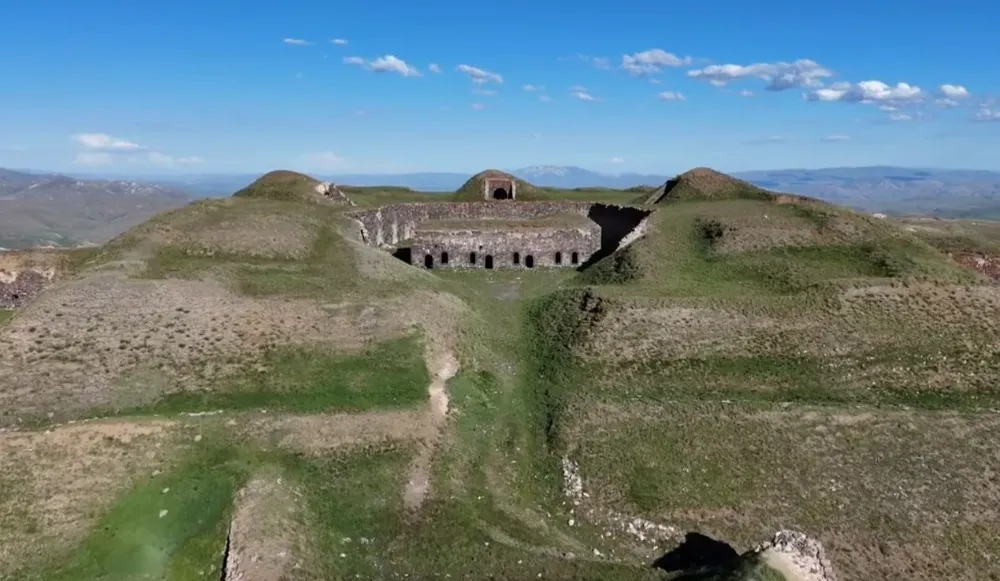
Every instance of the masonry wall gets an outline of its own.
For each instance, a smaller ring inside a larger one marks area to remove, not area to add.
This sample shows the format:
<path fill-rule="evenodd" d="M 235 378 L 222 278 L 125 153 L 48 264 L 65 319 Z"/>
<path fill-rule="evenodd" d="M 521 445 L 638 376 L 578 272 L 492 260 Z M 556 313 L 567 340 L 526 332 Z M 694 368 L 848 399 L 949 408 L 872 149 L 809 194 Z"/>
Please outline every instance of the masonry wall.
<path fill-rule="evenodd" d="M 394 247 L 401 241 L 414 238 L 419 224 L 431 220 L 458 219 L 527 219 L 571 212 L 586 216 L 593 203 L 587 202 L 523 202 L 507 200 L 501 201 L 421 203 L 392 204 L 369 210 L 355 211 L 348 214 L 359 222 L 363 241 L 370 245 L 380 247 Z"/>
<path fill-rule="evenodd" d="M 416 233 L 411 250 L 411 262 L 416 266 L 428 266 L 427 257 L 432 268 L 488 268 L 488 259 L 492 257 L 492 268 L 527 268 L 530 263 L 534 267 L 578 267 L 600 249 L 600 230 L 596 226 L 592 228 L 530 228 L 505 231 L 475 231 L 471 230 L 421 231 Z M 557 264 L 556 253 L 561 253 L 561 261 Z M 515 252 L 519 256 L 515 264 Z M 576 262 L 572 260 L 576 252 Z"/>

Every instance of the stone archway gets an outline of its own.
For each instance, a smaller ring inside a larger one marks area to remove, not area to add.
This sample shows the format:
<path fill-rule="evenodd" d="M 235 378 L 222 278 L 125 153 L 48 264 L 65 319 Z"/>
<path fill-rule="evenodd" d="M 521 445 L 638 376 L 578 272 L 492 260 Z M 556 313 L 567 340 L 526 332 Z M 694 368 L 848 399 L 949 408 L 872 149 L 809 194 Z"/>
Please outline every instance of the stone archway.
<path fill-rule="evenodd" d="M 509 198 L 509 195 L 506 189 L 502 187 L 498 187 L 493 190 L 492 194 L 492 198 L 498 200 L 505 200 Z"/>

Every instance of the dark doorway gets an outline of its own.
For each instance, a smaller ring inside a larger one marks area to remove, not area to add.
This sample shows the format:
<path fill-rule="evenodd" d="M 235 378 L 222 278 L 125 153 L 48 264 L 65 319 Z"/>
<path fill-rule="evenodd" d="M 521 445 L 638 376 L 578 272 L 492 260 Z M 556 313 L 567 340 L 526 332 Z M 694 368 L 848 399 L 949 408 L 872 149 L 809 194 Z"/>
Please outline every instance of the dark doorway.
<path fill-rule="evenodd" d="M 655 561 L 652 566 L 670 573 L 681 574 L 680 579 L 701 580 L 729 578 L 740 562 L 740 556 L 735 549 L 726 543 L 696 532 L 688 532 L 681 544 Z"/>
<path fill-rule="evenodd" d="M 424 260 L 424 264 L 426 268 L 433 268 L 433 256 L 429 254 L 426 254 Z"/>
<path fill-rule="evenodd" d="M 562 256 L 561 252 L 556 252 L 555 255 L 555 264 L 557 265 L 561 265 L 562 263 Z"/>
<path fill-rule="evenodd" d="M 477 261 L 477 256 L 475 252 L 470 252 L 469 257 L 469 264 L 471 265 L 475 265 Z"/>
<path fill-rule="evenodd" d="M 442 252 L 440 261 L 442 265 L 447 265 L 449 262 L 449 257 L 448 252 Z"/>
<path fill-rule="evenodd" d="M 534 259 L 532 255 L 526 255 L 524 260 L 525 262 L 525 266 L 528 268 L 533 268 L 534 266 Z"/>
<path fill-rule="evenodd" d="M 486 255 L 485 258 L 485 268 L 488 269 L 493 269 L 494 265 L 493 260 L 493 256 L 491 255 Z"/>
<path fill-rule="evenodd" d="M 520 255 L 518 252 L 514 252 L 513 255 L 513 259 L 512 261 L 514 265 L 520 265 Z"/>
<path fill-rule="evenodd" d="M 508 199 L 509 195 L 506 189 L 502 187 L 494 189 L 492 195 L 493 199 L 502 200 Z"/>
<path fill-rule="evenodd" d="M 403 247 L 395 250 L 392 254 L 394 257 L 407 263 L 408 264 L 412 264 L 412 249 L 409 247 Z"/>
<path fill-rule="evenodd" d="M 575 265 L 579 263 L 579 253 L 577 252 L 572 252 L 571 257 L 571 262 L 574 266 Z"/>

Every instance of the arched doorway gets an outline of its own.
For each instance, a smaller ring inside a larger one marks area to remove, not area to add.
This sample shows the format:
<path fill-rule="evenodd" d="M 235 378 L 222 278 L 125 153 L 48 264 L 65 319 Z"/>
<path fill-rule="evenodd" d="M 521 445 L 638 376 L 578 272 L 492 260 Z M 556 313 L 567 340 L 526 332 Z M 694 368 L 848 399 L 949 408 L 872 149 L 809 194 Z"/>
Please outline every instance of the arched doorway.
<path fill-rule="evenodd" d="M 520 265 L 520 253 L 518 252 L 514 252 L 513 254 L 512 261 L 514 265 Z"/>
<path fill-rule="evenodd" d="M 579 253 L 577 252 L 572 252 L 571 257 L 571 262 L 574 266 L 575 265 L 579 263 Z"/>
<path fill-rule="evenodd" d="M 533 255 L 526 255 L 524 259 L 525 265 L 528 268 L 533 268 L 534 266 L 534 260 Z"/>
<path fill-rule="evenodd" d="M 428 254 L 426 254 L 424 260 L 424 264 L 426 268 L 433 268 L 433 266 L 434 260 L 432 255 Z"/>
<path fill-rule="evenodd" d="M 442 252 L 440 261 L 442 265 L 447 265 L 449 262 L 449 257 L 448 252 Z"/>
<path fill-rule="evenodd" d="M 493 256 L 491 255 L 486 255 L 485 258 L 485 268 L 488 269 L 493 269 L 494 265 Z"/>
<path fill-rule="evenodd" d="M 508 199 L 509 195 L 506 189 L 502 187 L 499 187 L 493 190 L 492 195 L 493 199 L 504 200 Z"/>
<path fill-rule="evenodd" d="M 477 260 L 477 257 L 476 252 L 470 252 L 469 257 L 469 264 L 471 265 L 475 265 Z"/>
<path fill-rule="evenodd" d="M 554 257 L 556 266 L 557 265 L 561 265 L 562 263 L 562 253 L 560 252 L 556 252 Z"/>

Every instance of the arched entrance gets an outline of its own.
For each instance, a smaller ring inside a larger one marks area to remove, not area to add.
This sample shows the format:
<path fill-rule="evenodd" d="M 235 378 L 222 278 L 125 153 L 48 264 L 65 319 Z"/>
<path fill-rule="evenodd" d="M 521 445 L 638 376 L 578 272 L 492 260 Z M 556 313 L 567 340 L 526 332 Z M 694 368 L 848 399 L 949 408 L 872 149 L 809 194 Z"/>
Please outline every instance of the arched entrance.
<path fill-rule="evenodd" d="M 494 266 L 493 257 L 492 255 L 486 255 L 485 258 L 485 268 L 488 269 L 493 269 Z"/>
<path fill-rule="evenodd" d="M 499 187 L 493 190 L 492 195 L 493 199 L 504 200 L 508 199 L 509 195 L 506 189 L 502 187 Z"/>
<path fill-rule="evenodd" d="M 433 266 L 434 260 L 432 255 L 428 254 L 426 254 L 424 260 L 424 264 L 426 268 L 433 268 Z"/>
<path fill-rule="evenodd" d="M 524 258 L 525 266 L 528 268 L 533 268 L 534 266 L 534 260 L 533 255 L 526 255 Z"/>

